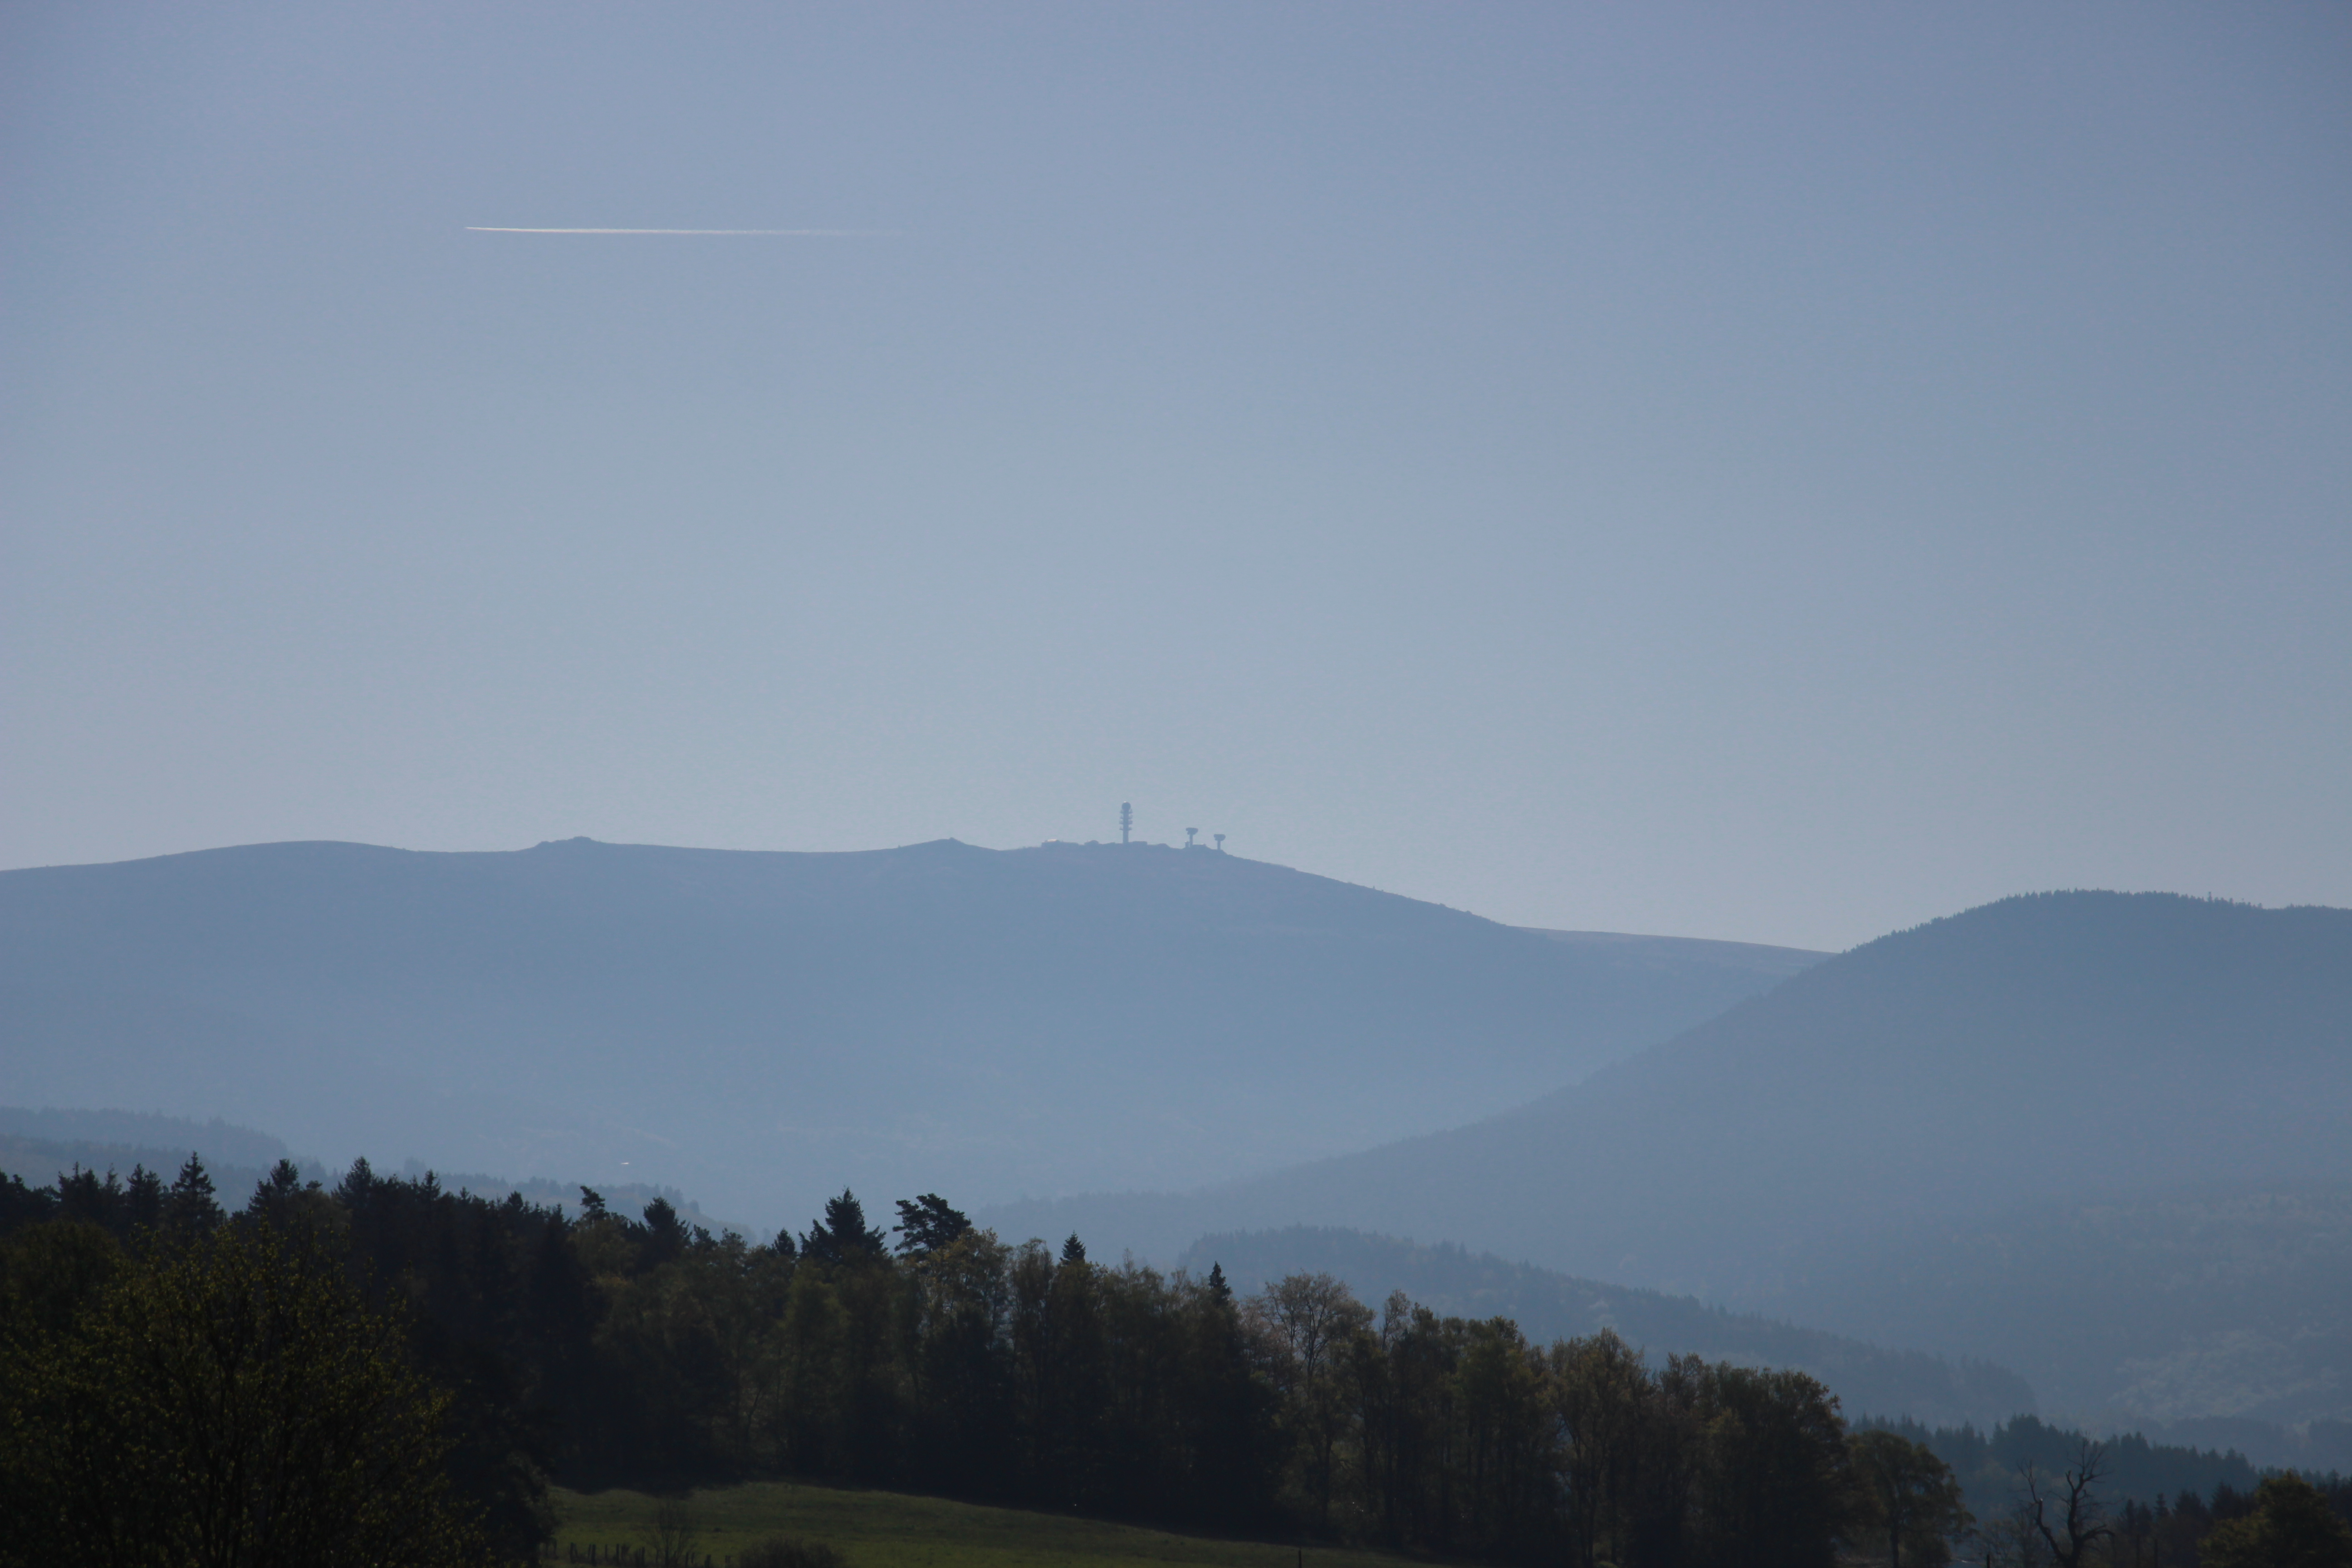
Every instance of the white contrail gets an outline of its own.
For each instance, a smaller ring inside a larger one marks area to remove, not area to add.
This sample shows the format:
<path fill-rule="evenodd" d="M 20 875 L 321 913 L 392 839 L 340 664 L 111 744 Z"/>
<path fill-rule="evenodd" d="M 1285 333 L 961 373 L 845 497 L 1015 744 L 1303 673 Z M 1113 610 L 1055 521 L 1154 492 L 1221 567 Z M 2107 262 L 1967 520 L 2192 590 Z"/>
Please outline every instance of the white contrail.
<path fill-rule="evenodd" d="M 549 235 L 650 236 L 757 236 L 839 237 L 891 236 L 898 232 L 826 229 L 731 229 L 588 227 L 523 227 L 467 226 L 466 232 Z"/>

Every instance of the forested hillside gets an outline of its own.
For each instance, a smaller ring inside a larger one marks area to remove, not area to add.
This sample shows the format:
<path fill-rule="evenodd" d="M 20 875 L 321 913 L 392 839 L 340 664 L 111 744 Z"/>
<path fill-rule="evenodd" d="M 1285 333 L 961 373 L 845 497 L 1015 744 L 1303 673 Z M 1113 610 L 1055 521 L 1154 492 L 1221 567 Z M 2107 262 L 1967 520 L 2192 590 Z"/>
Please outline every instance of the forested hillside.
<path fill-rule="evenodd" d="M 1209 850 L 1071 844 L 996 853 L 949 841 L 866 854 L 753 854 L 573 842 L 509 854 L 418 854 L 340 843 L 257 846 L 120 864 L 0 872 L 0 1100 L 24 1104 L 121 1106 L 267 1125 L 306 1152 L 341 1161 L 365 1149 L 457 1170 L 680 1185 L 719 1212 L 772 1225 L 844 1178 L 886 1191 L 941 1187 L 987 1197 L 1204 1183 L 1468 1121 L 1555 1088 L 1762 990 L 1811 956 L 1714 943 L 1562 942 L 1446 909 Z"/>
<path fill-rule="evenodd" d="M 1007 1246 L 933 1194 L 901 1201 L 887 1232 L 845 1191 L 806 1228 L 758 1247 L 684 1226 L 665 1204 L 632 1222 L 584 1190 L 580 1217 L 350 1170 L 331 1191 L 282 1162 L 232 1217 L 194 1158 L 173 1181 L 0 1183 L 0 1508 L 11 1520 L 6 1562 L 58 1561 L 131 1521 L 173 1532 L 277 1511 L 273 1532 L 335 1531 L 309 1491 L 257 1490 L 236 1477 L 301 1474 L 348 1491 L 348 1466 L 320 1472 L 302 1436 L 347 1406 L 381 1415 L 333 1431 L 402 1473 L 391 1493 L 352 1492 L 372 1539 L 401 1535 L 408 1500 L 452 1541 L 478 1520 L 506 1562 L 532 1557 L 549 1531 L 546 1481 L 658 1488 L 743 1474 L 792 1474 L 1112 1517 L 1412 1548 L 1446 1556 L 1684 1568 L 1733 1560 L 1826 1564 L 1840 1540 L 1881 1528 L 1861 1487 L 1879 1447 L 1850 1437 L 1832 1395 L 1805 1374 L 1675 1358 L 1652 1368 L 1612 1333 L 1541 1345 L 1507 1320 L 1446 1317 L 1394 1297 L 1375 1311 L 1327 1275 L 1292 1275 L 1244 1298 L 1213 1264 L 1202 1278 L 1091 1261 L 1079 1240 Z M 429 1472 L 443 1468 L 455 1490 L 447 1507 Z M 1962 1523 L 1947 1510 L 1929 1536 Z"/>
<path fill-rule="evenodd" d="M 229 1193 L 251 1191 L 280 1160 L 289 1160 L 307 1180 L 324 1177 L 325 1168 L 314 1161 L 292 1160 L 284 1141 L 216 1120 L 205 1124 L 183 1118 L 129 1112 L 40 1110 L 0 1106 L 0 1178 L 12 1177 L 36 1187 L 79 1173 L 94 1180 L 130 1180 L 137 1171 L 176 1172 L 192 1154 L 203 1161 L 217 1188 Z M 579 1187 L 541 1179 L 516 1182 L 488 1173 L 453 1172 L 436 1174 L 439 1186 L 499 1201 L 511 1194 L 541 1206 L 575 1202 Z M 718 1231 L 728 1227 L 679 1191 L 644 1183 L 617 1183 L 602 1189 L 614 1209 L 635 1216 L 656 1198 L 671 1206 L 684 1222 Z M 427 1171 L 415 1163 L 401 1174 L 421 1178 Z"/>
<path fill-rule="evenodd" d="M 79 1169 L 100 1176 L 110 1172 L 126 1180 L 138 1168 L 164 1173 L 177 1170 L 192 1155 L 201 1158 L 217 1181 L 233 1192 L 248 1191 L 278 1162 L 292 1152 L 280 1139 L 217 1120 L 202 1123 L 187 1118 L 105 1110 L 74 1110 L 0 1106 L 0 1178 L 14 1176 L 37 1187 Z M 322 1175 L 323 1170 L 310 1170 L 305 1174 Z"/>
<path fill-rule="evenodd" d="M 1197 1274 L 1220 1264 L 1238 1289 L 1252 1290 L 1293 1273 L 1327 1273 L 1344 1281 L 1363 1301 L 1380 1302 L 1399 1292 L 1444 1314 L 1471 1319 L 1508 1317 L 1538 1342 L 1614 1331 L 1658 1363 L 1672 1353 L 1801 1371 L 1822 1382 L 1851 1412 L 1905 1415 L 1930 1425 L 1993 1425 L 2035 1410 L 2035 1391 L 2018 1374 L 1985 1361 L 1951 1362 L 1926 1353 L 1884 1348 L 1903 1340 L 1902 1326 L 1877 1344 L 1753 1314 L 1730 1312 L 1693 1299 L 1567 1276 L 1448 1245 L 1428 1246 L 1353 1231 L 1297 1227 L 1277 1231 L 1202 1237 L 1177 1261 Z"/>
<path fill-rule="evenodd" d="M 1774 1314 L 1872 1338 L 1895 1331 L 1958 1354 L 2003 1354 L 2028 1374 L 2048 1405 L 2084 1420 L 2170 1433 L 2182 1441 L 2238 1447 L 2260 1462 L 2352 1470 L 2352 1184 L 2310 1184 L 2037 1202 L 1975 1219 L 1882 1226 L 1862 1239 L 1796 1248 L 1769 1285 L 1747 1298 Z"/>

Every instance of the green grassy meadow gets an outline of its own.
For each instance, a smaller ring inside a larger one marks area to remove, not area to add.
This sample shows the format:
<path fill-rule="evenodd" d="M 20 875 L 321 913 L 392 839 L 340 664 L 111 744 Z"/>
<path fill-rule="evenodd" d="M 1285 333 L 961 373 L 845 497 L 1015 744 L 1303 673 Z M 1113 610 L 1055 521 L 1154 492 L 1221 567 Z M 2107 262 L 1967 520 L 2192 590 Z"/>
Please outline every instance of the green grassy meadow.
<path fill-rule="evenodd" d="M 996 1508 L 893 1493 L 769 1481 L 694 1492 L 688 1502 L 701 1533 L 695 1549 L 723 1566 L 732 1553 L 770 1534 L 792 1535 L 824 1542 L 841 1551 L 850 1568 L 1099 1568 L 1128 1563 L 1201 1564 L 1205 1568 L 1300 1568 L 1302 1553 L 1293 1546 L 1195 1537 L 1085 1519 Z M 586 1494 L 557 1489 L 556 1561 L 566 1561 L 568 1547 L 650 1547 L 655 1497 L 622 1489 Z M 1308 1547 L 1302 1555 L 1306 1568 L 1398 1568 L 1404 1559 L 1370 1552 Z"/>

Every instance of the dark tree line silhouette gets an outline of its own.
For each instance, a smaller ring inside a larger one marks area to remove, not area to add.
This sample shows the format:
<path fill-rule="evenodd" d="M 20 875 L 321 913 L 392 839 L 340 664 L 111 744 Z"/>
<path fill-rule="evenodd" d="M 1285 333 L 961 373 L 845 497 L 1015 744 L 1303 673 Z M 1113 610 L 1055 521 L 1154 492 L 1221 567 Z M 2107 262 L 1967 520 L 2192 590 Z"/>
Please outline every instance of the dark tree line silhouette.
<path fill-rule="evenodd" d="M 688 1225 L 659 1199 L 631 1220 L 583 1188 L 579 1215 L 376 1175 L 362 1160 L 329 1189 L 281 1163 L 232 1218 L 193 1157 L 173 1183 L 71 1172 L 48 1189 L 0 1181 L 0 1324 L 9 1367 L 0 1436 L 20 1457 L 76 1395 L 58 1369 L 85 1364 L 136 1312 L 274 1289 L 369 1350 L 388 1430 L 408 1434 L 397 1473 L 429 1494 L 420 1464 L 447 1481 L 446 1510 L 415 1512 L 508 1560 L 530 1556 L 548 1534 L 547 1484 L 660 1488 L 784 1474 L 1237 1533 L 1297 1533 L 1487 1561 L 1639 1568 L 1826 1568 L 1840 1557 L 1939 1563 L 1971 1524 L 1951 1468 L 1914 1431 L 1850 1431 L 1832 1396 L 1806 1374 L 1674 1357 L 1655 1365 L 1612 1333 L 1538 1346 L 1507 1320 L 1441 1317 L 1397 1294 L 1374 1310 L 1328 1275 L 1293 1275 L 1244 1300 L 1213 1266 L 1205 1279 L 1090 1260 L 1081 1242 L 1007 1244 L 932 1194 L 901 1201 L 887 1229 L 845 1191 L 804 1230 L 759 1245 Z M 2015 1531 L 2022 1563 L 2037 1549 L 2110 1563 L 2137 1517 L 2099 1511 L 2095 1478 L 2077 1492 L 2072 1536 Z"/>

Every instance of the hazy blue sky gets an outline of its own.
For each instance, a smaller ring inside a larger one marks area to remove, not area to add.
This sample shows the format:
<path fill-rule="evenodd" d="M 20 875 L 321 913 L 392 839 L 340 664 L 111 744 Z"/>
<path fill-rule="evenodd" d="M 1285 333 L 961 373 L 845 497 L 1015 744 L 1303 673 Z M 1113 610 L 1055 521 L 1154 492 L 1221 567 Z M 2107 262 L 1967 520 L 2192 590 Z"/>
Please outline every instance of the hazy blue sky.
<path fill-rule="evenodd" d="M 789 849 L 1113 836 L 1122 799 L 1151 839 L 1222 829 L 1234 850 L 1527 922 L 1838 945 L 2019 889 L 2084 885 L 2352 904 L 2352 9 L 2341 5 L 681 6 L 48 5 L 0 12 L 0 866 L 109 859 L 254 840 L 333 837 L 425 848 L 516 847 L 555 836 Z M 467 226 L 845 228 L 856 237 L 595 237 L 469 234 Z"/>

